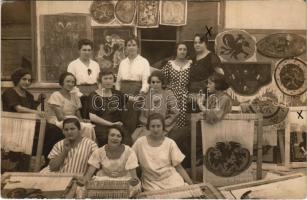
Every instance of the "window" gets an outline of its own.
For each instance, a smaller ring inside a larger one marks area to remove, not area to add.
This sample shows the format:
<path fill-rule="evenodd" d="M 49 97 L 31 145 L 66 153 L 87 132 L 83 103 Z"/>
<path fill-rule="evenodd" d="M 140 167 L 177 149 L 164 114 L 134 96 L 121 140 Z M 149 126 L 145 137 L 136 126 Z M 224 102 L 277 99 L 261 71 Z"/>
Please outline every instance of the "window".
<path fill-rule="evenodd" d="M 141 42 L 141 55 L 145 57 L 149 62 L 152 67 L 158 68 L 160 69 L 167 60 L 174 55 L 175 51 L 175 47 L 177 39 L 177 27 L 171 26 L 164 26 L 160 25 L 159 28 L 153 28 L 139 29 L 139 34 Z"/>
<path fill-rule="evenodd" d="M 31 1 L 15 1 L 13 2 L 3 2 L 1 10 L 1 41 L 2 45 L 1 52 L 1 67 L 2 71 L 1 80 L 10 80 L 10 76 L 13 71 L 17 68 L 22 66 L 31 70 L 33 75 L 35 72 L 35 64 L 33 61 L 33 50 L 32 46 L 33 42 L 32 33 L 32 17 L 31 13 L 32 11 L 31 7 L 32 5 Z"/>

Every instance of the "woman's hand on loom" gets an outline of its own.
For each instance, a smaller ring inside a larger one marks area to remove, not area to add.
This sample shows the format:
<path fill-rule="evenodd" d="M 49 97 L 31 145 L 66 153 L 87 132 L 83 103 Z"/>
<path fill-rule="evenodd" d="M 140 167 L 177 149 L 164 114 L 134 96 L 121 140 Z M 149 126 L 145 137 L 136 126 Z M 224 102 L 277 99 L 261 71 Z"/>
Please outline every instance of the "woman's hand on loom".
<path fill-rule="evenodd" d="M 39 115 L 39 117 L 44 118 L 46 117 L 46 112 L 42 111 L 37 111 L 37 115 Z"/>

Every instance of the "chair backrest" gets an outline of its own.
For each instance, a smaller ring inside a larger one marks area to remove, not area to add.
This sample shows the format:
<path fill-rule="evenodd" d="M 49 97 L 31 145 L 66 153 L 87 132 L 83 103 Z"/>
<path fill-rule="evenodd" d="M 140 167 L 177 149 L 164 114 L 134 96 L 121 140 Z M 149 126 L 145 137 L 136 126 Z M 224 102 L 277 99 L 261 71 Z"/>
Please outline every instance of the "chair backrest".
<path fill-rule="evenodd" d="M 34 114 L 24 113 L 1 112 L 1 148 L 8 151 L 21 152 L 30 155 L 32 154 L 33 142 L 35 133 L 35 129 L 36 121 L 40 119 L 40 126 L 36 158 L 35 170 L 39 170 L 40 166 L 40 158 L 42 154 L 43 144 L 45 134 L 46 120 L 41 118 Z"/>

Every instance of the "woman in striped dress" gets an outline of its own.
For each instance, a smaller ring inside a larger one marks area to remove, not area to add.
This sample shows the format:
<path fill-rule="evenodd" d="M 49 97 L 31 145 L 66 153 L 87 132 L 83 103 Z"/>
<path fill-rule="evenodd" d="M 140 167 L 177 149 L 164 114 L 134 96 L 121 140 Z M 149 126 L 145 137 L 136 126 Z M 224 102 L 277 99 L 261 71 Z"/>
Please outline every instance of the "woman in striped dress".
<path fill-rule="evenodd" d="M 81 131 L 80 133 L 81 126 L 79 121 L 76 117 L 72 116 L 63 120 L 63 132 L 65 136 L 65 139 L 60 141 L 56 144 L 55 144 L 48 157 L 50 160 L 48 168 L 43 170 L 42 172 L 45 173 L 49 171 L 53 172 L 62 173 L 78 173 L 83 174 L 86 172 L 87 166 L 88 161 L 92 153 L 98 148 L 97 144 L 90 139 L 81 136 Z"/>
<path fill-rule="evenodd" d="M 168 87 L 174 94 L 177 99 L 177 105 L 179 109 L 179 116 L 178 120 L 176 124 L 178 128 L 184 127 L 187 123 L 186 124 L 187 118 L 187 113 L 188 93 L 188 89 L 190 78 L 189 79 L 190 73 L 190 68 L 192 61 L 187 59 L 188 48 L 186 44 L 181 42 L 176 45 L 176 59 L 168 61 L 168 63 L 163 67 L 162 71 L 168 82 Z"/>

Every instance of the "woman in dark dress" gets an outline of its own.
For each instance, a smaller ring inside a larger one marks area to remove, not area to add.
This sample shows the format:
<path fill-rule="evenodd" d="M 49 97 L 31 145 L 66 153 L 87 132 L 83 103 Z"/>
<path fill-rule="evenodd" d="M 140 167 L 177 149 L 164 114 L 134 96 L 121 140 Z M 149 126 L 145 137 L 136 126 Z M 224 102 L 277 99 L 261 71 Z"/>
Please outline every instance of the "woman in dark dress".
<path fill-rule="evenodd" d="M 193 60 L 193 65 L 191 66 L 190 73 L 190 91 L 189 91 L 193 99 L 196 100 L 195 96 L 200 93 L 205 94 L 206 90 L 207 81 L 210 75 L 211 75 L 215 72 L 222 74 L 224 74 L 222 69 L 221 66 L 221 62 L 218 56 L 214 53 L 209 50 L 208 49 L 208 43 L 209 45 L 208 38 L 204 35 L 196 34 L 194 37 L 194 47 L 196 54 L 195 58 Z"/>
<path fill-rule="evenodd" d="M 44 118 L 45 114 L 43 111 L 38 111 L 37 107 L 40 103 L 34 100 L 34 96 L 27 90 L 31 83 L 31 73 L 24 69 L 20 68 L 15 71 L 11 76 L 12 82 L 13 80 L 14 87 L 6 90 L 2 95 L 2 99 L 3 111 L 11 112 L 26 113 L 31 113 L 36 114 Z M 47 157 L 52 148 L 55 143 L 64 138 L 61 129 L 51 124 L 47 123 L 46 125 L 44 145 L 43 148 L 43 154 L 48 164 Z M 35 129 L 35 134 L 33 146 L 32 154 L 35 155 L 38 141 L 39 127 L 39 121 L 37 121 Z"/>
<path fill-rule="evenodd" d="M 112 70 L 108 69 L 103 69 L 99 74 L 97 82 L 98 82 L 98 89 L 90 94 L 88 103 L 89 107 L 89 115 L 90 119 L 95 125 L 95 132 L 99 148 L 108 143 L 107 142 L 107 137 L 108 129 L 113 126 L 118 126 L 120 127 L 124 125 L 122 121 L 122 114 L 128 99 L 123 93 L 117 90 L 113 89 L 115 79 Z M 132 144 L 131 137 L 126 136 L 128 137 L 124 137 L 123 143 L 128 145 Z"/>

